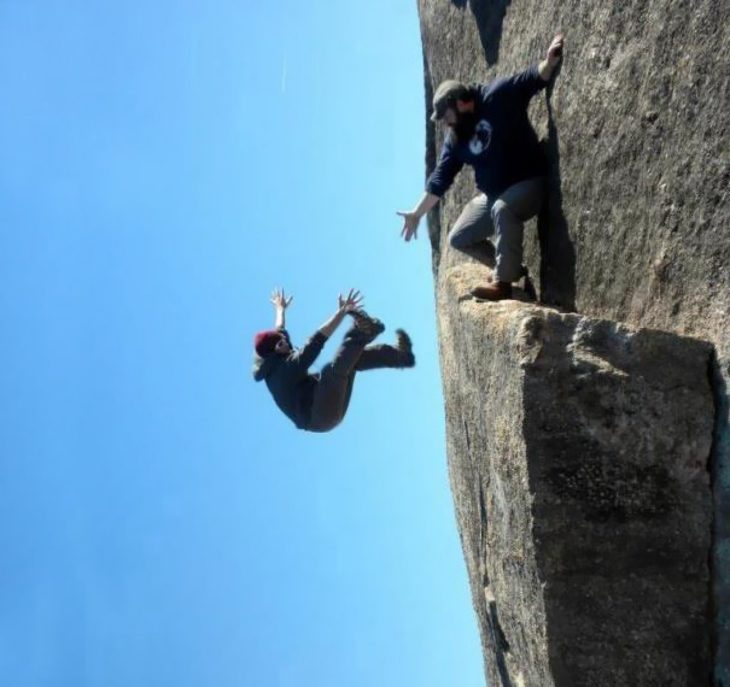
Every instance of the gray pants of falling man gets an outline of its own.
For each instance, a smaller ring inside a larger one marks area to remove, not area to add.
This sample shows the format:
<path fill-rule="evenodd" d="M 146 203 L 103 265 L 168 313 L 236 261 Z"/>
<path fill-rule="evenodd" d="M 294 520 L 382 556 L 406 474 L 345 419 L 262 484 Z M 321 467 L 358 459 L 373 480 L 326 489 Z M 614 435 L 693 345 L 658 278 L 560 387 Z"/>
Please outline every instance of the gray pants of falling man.
<path fill-rule="evenodd" d="M 517 281 L 521 275 L 523 252 L 523 238 L 524 222 L 538 214 L 544 197 L 545 189 L 545 180 L 541 177 L 526 180 L 513 185 L 495 199 L 490 199 L 484 193 L 477 196 L 466 205 L 449 234 L 450 245 L 457 249 L 464 250 L 481 241 L 490 240 L 494 244 L 496 265 L 495 270 L 495 277 L 497 281 L 508 282 Z"/>
<path fill-rule="evenodd" d="M 306 429 L 315 432 L 325 432 L 331 430 L 342 421 L 348 408 L 356 372 L 372 369 L 403 367 L 404 353 L 394 346 L 384 344 L 368 346 L 372 339 L 353 326 L 346 334 L 333 360 L 322 367 L 314 394 L 309 422 Z"/>

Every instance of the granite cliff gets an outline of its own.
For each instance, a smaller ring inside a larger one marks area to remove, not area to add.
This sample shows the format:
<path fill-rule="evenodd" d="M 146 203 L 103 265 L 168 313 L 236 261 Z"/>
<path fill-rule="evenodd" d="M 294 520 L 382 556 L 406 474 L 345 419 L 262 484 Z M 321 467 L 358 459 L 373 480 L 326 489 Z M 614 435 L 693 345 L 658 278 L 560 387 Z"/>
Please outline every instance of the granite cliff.
<path fill-rule="evenodd" d="M 489 305 L 468 298 L 469 288 L 483 281 L 487 269 L 448 248 L 446 233 L 464 203 L 476 193 L 468 170 L 429 217 L 446 413 L 449 474 L 490 686 L 730 685 L 730 440 L 727 387 L 730 374 L 730 271 L 728 113 L 730 82 L 730 5 L 720 1 L 629 0 L 621 3 L 582 3 L 577 0 L 419 0 L 428 117 L 432 92 L 441 80 L 484 81 L 517 71 L 542 58 L 554 33 L 565 34 L 565 59 L 552 85 L 531 105 L 530 116 L 550 162 L 549 197 L 541 215 L 526 232 L 526 260 L 538 288 L 539 303 L 518 299 Z M 434 166 L 442 134 L 427 121 L 426 172 Z"/>

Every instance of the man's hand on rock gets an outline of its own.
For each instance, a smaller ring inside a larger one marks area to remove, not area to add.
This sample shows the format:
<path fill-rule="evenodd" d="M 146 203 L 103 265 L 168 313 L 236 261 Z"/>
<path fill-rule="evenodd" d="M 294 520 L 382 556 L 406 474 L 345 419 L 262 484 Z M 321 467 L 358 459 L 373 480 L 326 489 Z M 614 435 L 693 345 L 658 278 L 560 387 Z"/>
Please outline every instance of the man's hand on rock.
<path fill-rule="evenodd" d="M 562 57 L 564 40 L 562 34 L 556 34 L 548 49 L 546 59 L 550 67 L 554 68 L 558 63 Z"/>

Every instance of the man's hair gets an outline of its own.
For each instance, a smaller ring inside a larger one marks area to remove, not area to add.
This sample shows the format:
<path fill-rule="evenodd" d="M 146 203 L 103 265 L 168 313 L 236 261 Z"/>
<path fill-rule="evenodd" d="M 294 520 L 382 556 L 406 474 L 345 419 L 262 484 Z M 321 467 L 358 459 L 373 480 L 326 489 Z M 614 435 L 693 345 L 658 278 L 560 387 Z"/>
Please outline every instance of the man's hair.
<path fill-rule="evenodd" d="M 254 347 L 256 352 L 261 358 L 265 358 L 275 353 L 275 348 L 280 339 L 283 337 L 282 333 L 278 330 L 266 330 L 257 333 L 254 338 Z"/>

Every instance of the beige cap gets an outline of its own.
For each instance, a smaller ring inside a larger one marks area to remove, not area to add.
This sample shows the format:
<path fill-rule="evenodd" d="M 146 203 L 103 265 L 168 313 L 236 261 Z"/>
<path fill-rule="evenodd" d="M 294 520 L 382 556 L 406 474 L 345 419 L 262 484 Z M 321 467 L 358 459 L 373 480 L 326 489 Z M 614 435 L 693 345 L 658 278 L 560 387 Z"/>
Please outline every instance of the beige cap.
<path fill-rule="evenodd" d="M 441 119 L 449 107 L 453 106 L 457 99 L 460 99 L 467 94 L 467 87 L 459 81 L 453 80 L 445 80 L 439 85 L 434 94 L 432 103 L 433 107 L 433 112 L 430 120 L 435 122 Z"/>

